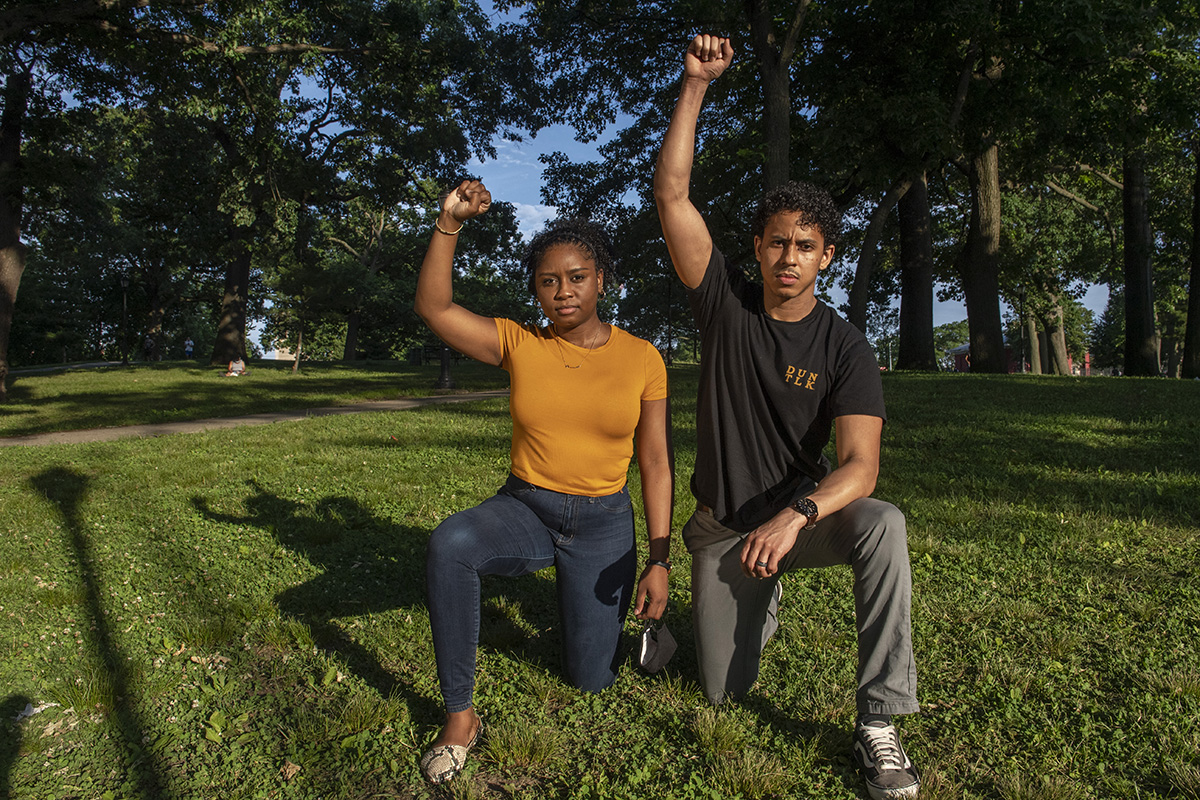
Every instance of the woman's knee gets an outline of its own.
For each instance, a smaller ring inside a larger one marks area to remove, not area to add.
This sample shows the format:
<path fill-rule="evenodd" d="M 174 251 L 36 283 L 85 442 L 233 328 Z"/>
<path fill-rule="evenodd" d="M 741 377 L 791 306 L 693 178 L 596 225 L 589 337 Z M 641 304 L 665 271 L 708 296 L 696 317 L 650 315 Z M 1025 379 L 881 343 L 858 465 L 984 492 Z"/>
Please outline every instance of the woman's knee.
<path fill-rule="evenodd" d="M 427 547 L 427 564 L 441 564 L 459 561 L 465 555 L 476 551 L 480 542 L 476 523 L 466 514 L 461 512 L 444 520 L 431 534 Z"/>
<path fill-rule="evenodd" d="M 593 693 L 600 692 L 612 686 L 615 681 L 616 673 L 611 663 L 599 662 L 599 663 L 568 665 L 566 672 L 566 676 L 570 684 L 581 691 Z"/>

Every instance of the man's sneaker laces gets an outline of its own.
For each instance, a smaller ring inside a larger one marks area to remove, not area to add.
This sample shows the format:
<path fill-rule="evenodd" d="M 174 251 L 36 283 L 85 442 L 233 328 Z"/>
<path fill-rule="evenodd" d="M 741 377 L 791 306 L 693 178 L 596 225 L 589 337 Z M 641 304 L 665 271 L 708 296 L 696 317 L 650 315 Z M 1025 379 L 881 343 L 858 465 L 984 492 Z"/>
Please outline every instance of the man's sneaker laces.
<path fill-rule="evenodd" d="M 902 747 L 898 733 L 893 725 L 876 722 L 856 724 L 854 741 L 854 756 L 864 774 L 871 797 L 875 800 L 907 800 L 917 797 L 920 782 L 918 772 Z"/>

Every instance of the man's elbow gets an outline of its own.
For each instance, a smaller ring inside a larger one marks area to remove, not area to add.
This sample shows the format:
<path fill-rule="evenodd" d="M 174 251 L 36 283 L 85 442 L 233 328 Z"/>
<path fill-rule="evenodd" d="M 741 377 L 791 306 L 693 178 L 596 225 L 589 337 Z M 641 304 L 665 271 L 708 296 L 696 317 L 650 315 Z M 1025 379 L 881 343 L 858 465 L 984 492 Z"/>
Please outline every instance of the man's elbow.
<path fill-rule="evenodd" d="M 688 199 L 688 179 L 686 175 L 682 176 L 674 173 L 669 166 L 665 165 L 661 156 L 656 164 L 653 180 L 653 192 L 655 200 L 660 206 L 665 202 L 680 202 Z"/>
<path fill-rule="evenodd" d="M 653 192 L 655 201 L 660 211 L 664 208 L 683 203 L 688 201 L 688 187 L 686 183 L 671 179 L 660 170 L 656 172 L 653 184 Z"/>

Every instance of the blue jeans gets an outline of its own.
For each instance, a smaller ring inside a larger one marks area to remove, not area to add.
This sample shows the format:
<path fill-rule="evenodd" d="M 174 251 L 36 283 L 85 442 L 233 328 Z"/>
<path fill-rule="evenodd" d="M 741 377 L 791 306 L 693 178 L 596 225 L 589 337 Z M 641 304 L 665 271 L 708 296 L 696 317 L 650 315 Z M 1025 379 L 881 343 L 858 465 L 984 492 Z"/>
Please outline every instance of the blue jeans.
<path fill-rule="evenodd" d="M 428 545 L 426 571 L 428 605 L 440 686 L 447 712 L 463 711 L 472 706 L 480 617 L 480 575 L 520 576 L 556 565 L 556 582 L 563 643 L 563 662 L 567 680 L 584 691 L 599 691 L 614 683 L 616 672 L 616 652 L 634 584 L 637 558 L 632 507 L 627 487 L 605 498 L 569 495 L 537 487 L 511 475 L 497 494 L 475 507 L 452 515 L 434 530 Z"/>

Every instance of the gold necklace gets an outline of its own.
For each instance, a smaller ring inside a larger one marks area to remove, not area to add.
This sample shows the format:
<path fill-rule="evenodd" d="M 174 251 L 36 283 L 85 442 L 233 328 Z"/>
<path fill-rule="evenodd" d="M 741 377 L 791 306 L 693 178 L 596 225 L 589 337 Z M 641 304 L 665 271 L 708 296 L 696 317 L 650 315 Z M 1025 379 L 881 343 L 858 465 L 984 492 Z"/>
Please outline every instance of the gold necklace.
<path fill-rule="evenodd" d="M 587 359 L 593 349 L 602 327 L 598 328 L 586 349 L 587 351 L 578 365 L 573 366 L 568 364 L 565 359 L 565 353 L 561 344 L 561 338 L 557 332 L 556 324 L 552 323 L 551 327 L 554 334 L 554 338 L 560 352 L 560 359 L 566 369 L 579 369 Z"/>

